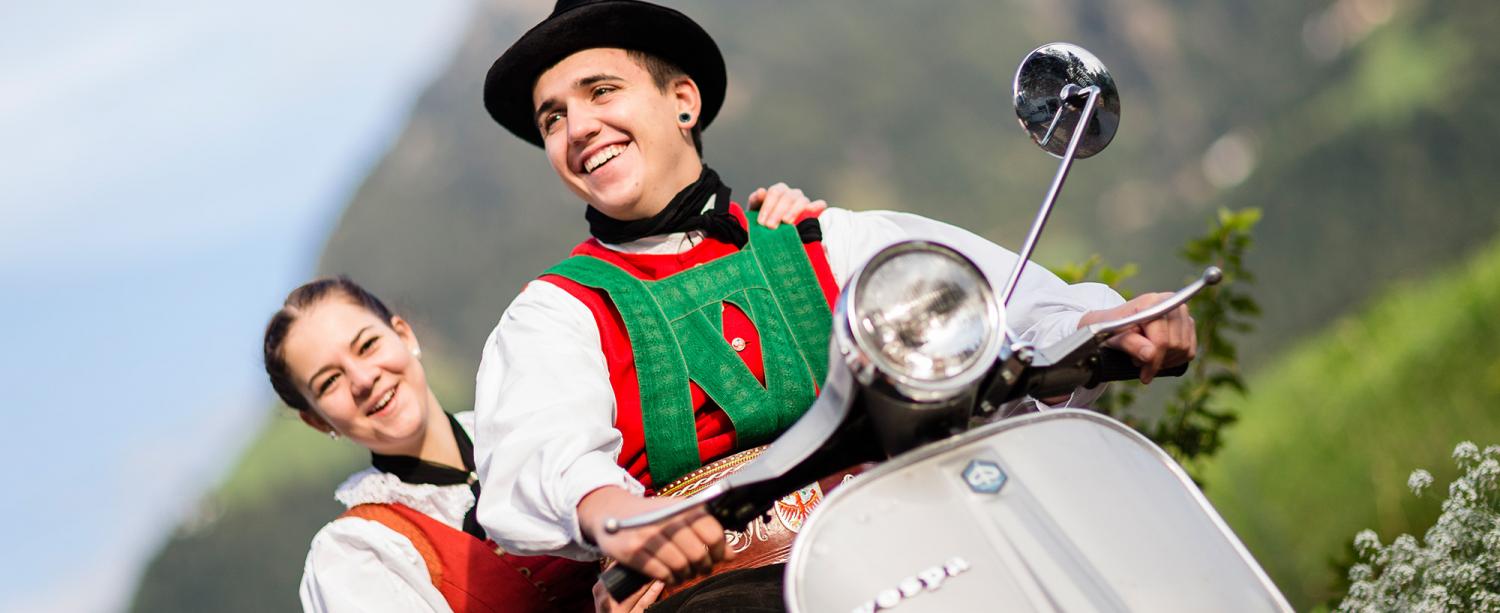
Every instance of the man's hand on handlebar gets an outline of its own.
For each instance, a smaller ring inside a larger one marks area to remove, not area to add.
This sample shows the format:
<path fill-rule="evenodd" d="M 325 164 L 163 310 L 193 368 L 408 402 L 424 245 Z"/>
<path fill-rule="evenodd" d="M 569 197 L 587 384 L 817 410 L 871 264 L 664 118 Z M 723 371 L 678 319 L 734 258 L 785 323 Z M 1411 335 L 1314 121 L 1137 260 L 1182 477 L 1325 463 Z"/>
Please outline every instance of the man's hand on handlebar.
<path fill-rule="evenodd" d="M 669 498 L 642 498 L 617 487 L 610 486 L 597 489 L 585 496 L 578 505 L 579 522 L 585 536 L 593 541 L 604 554 L 655 579 L 671 584 L 709 573 L 716 562 L 733 558 L 733 553 L 727 547 L 724 530 L 720 523 L 700 506 L 657 523 L 638 528 L 626 529 L 610 534 L 603 528 L 605 519 L 630 517 L 679 502 Z"/>
<path fill-rule="evenodd" d="M 1185 304 L 1172 310 L 1165 316 L 1120 332 L 1105 343 L 1130 355 L 1141 368 L 1141 382 L 1148 383 L 1163 369 L 1186 363 L 1195 357 L 1197 346 L 1195 324 Z M 1079 323 L 1079 329 L 1095 323 L 1121 319 L 1147 309 L 1171 297 L 1172 293 L 1153 293 L 1141 295 L 1117 307 L 1085 313 Z"/>

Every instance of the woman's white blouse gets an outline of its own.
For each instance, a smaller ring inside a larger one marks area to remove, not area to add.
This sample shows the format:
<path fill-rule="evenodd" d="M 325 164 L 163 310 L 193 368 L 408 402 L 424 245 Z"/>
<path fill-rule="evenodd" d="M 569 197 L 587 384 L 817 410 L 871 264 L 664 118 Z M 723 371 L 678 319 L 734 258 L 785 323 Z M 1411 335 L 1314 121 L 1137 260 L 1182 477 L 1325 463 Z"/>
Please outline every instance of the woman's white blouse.
<path fill-rule="evenodd" d="M 378 522 L 354 517 L 343 517 L 326 524 L 313 538 L 299 591 L 303 609 L 312 612 L 451 612 L 451 608 L 431 580 L 424 560 L 406 537 Z M 405 483 L 393 475 L 370 468 L 351 475 L 336 491 L 335 498 L 347 507 L 369 503 L 400 503 L 461 531 L 464 516 L 474 504 L 474 496 L 465 484 L 443 486 Z M 465 412 L 454 415 L 460 425 L 473 436 L 474 412 Z"/>
<path fill-rule="evenodd" d="M 507 550 L 526 555 L 545 554 L 588 560 L 598 553 L 583 540 L 575 513 L 579 499 L 592 490 L 612 484 L 638 493 L 644 488 L 615 462 L 623 441 L 614 426 L 614 397 L 596 323 L 589 309 L 555 284 L 533 280 L 505 311 L 484 347 L 477 377 L 475 458 L 484 493 L 477 516 L 491 538 Z M 926 239 L 952 246 L 972 258 L 999 292 L 1018 258 L 1015 254 L 963 229 L 912 214 L 880 211 L 859 212 L 830 208 L 821 214 L 822 243 L 832 273 L 839 287 L 879 249 L 902 240 Z M 1107 286 L 1090 283 L 1068 285 L 1040 266 L 1028 265 L 1007 312 L 1009 326 L 1023 339 L 1043 346 L 1073 333 L 1083 312 L 1120 305 L 1124 300 Z M 677 254 L 694 246 L 701 233 L 669 234 L 609 247 L 625 253 Z M 1097 396 L 1096 392 L 1076 394 L 1069 405 L 1082 406 Z"/>

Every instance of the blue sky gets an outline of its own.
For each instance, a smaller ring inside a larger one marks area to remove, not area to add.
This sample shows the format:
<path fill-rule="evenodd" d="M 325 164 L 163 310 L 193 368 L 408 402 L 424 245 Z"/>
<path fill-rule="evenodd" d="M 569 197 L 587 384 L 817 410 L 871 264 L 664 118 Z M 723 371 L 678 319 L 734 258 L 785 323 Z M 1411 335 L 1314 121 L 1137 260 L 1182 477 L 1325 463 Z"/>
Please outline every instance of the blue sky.
<path fill-rule="evenodd" d="M 473 7 L 472 0 L 365 0 L 192 2 L 187 0 L 77 1 L 0 4 L 0 323 L 0 382 L 13 393 L 0 411 L 9 484 L 1 502 L 0 611 L 109 611 L 121 609 L 152 550 L 232 461 L 263 418 L 271 397 L 260 374 L 257 350 L 261 326 L 288 289 L 311 275 L 318 250 L 347 198 L 397 134 L 414 99 L 455 50 Z"/>

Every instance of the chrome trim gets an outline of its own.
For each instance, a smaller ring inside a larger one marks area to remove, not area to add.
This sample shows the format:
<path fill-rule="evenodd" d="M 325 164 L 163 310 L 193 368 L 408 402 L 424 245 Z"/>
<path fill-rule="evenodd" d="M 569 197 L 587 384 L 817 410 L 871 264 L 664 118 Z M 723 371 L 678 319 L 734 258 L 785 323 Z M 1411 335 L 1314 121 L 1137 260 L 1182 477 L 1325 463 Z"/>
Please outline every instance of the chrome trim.
<path fill-rule="evenodd" d="M 607 534 L 614 534 L 622 530 L 643 527 L 669 518 L 687 511 L 696 506 L 718 497 L 729 489 L 728 485 L 722 480 L 691 497 L 684 498 L 672 505 L 663 507 L 622 519 L 611 517 L 605 519 L 602 526 Z"/>
<path fill-rule="evenodd" d="M 941 243 L 923 240 L 910 240 L 893 244 L 880 250 L 850 277 L 836 303 L 834 327 L 834 341 L 856 380 L 867 386 L 884 383 L 909 399 L 919 402 L 946 400 L 973 386 L 1002 354 L 1005 334 L 1005 313 L 996 299 L 993 288 L 981 268 L 961 252 Z M 926 252 L 942 255 L 971 270 L 980 282 L 976 285 L 985 302 L 987 340 L 968 367 L 959 374 L 934 380 L 926 380 L 909 376 L 881 362 L 876 351 L 856 329 L 858 314 L 853 303 L 865 280 L 867 272 L 892 259 L 911 252 Z"/>

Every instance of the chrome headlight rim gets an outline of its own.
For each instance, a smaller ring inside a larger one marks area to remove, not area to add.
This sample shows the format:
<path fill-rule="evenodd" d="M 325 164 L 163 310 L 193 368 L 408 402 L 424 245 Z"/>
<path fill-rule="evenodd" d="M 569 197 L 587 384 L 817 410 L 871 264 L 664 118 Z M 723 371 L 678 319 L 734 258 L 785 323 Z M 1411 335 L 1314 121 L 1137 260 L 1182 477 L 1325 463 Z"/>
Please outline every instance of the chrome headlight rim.
<path fill-rule="evenodd" d="M 943 243 L 925 240 L 909 240 L 887 246 L 878 252 L 851 277 L 839 297 L 836 307 L 836 338 L 846 362 L 860 382 L 869 385 L 883 382 L 908 399 L 920 402 L 934 402 L 952 398 L 975 385 L 1001 356 L 1005 345 L 1006 329 L 1004 312 L 1000 307 L 996 292 L 981 268 L 961 252 Z M 985 338 L 981 346 L 961 371 L 953 375 L 930 379 L 912 376 L 897 365 L 889 362 L 869 338 L 860 331 L 859 322 L 863 316 L 855 305 L 872 273 L 891 260 L 913 253 L 932 253 L 946 258 L 971 273 L 978 280 L 974 288 L 982 295 Z"/>

